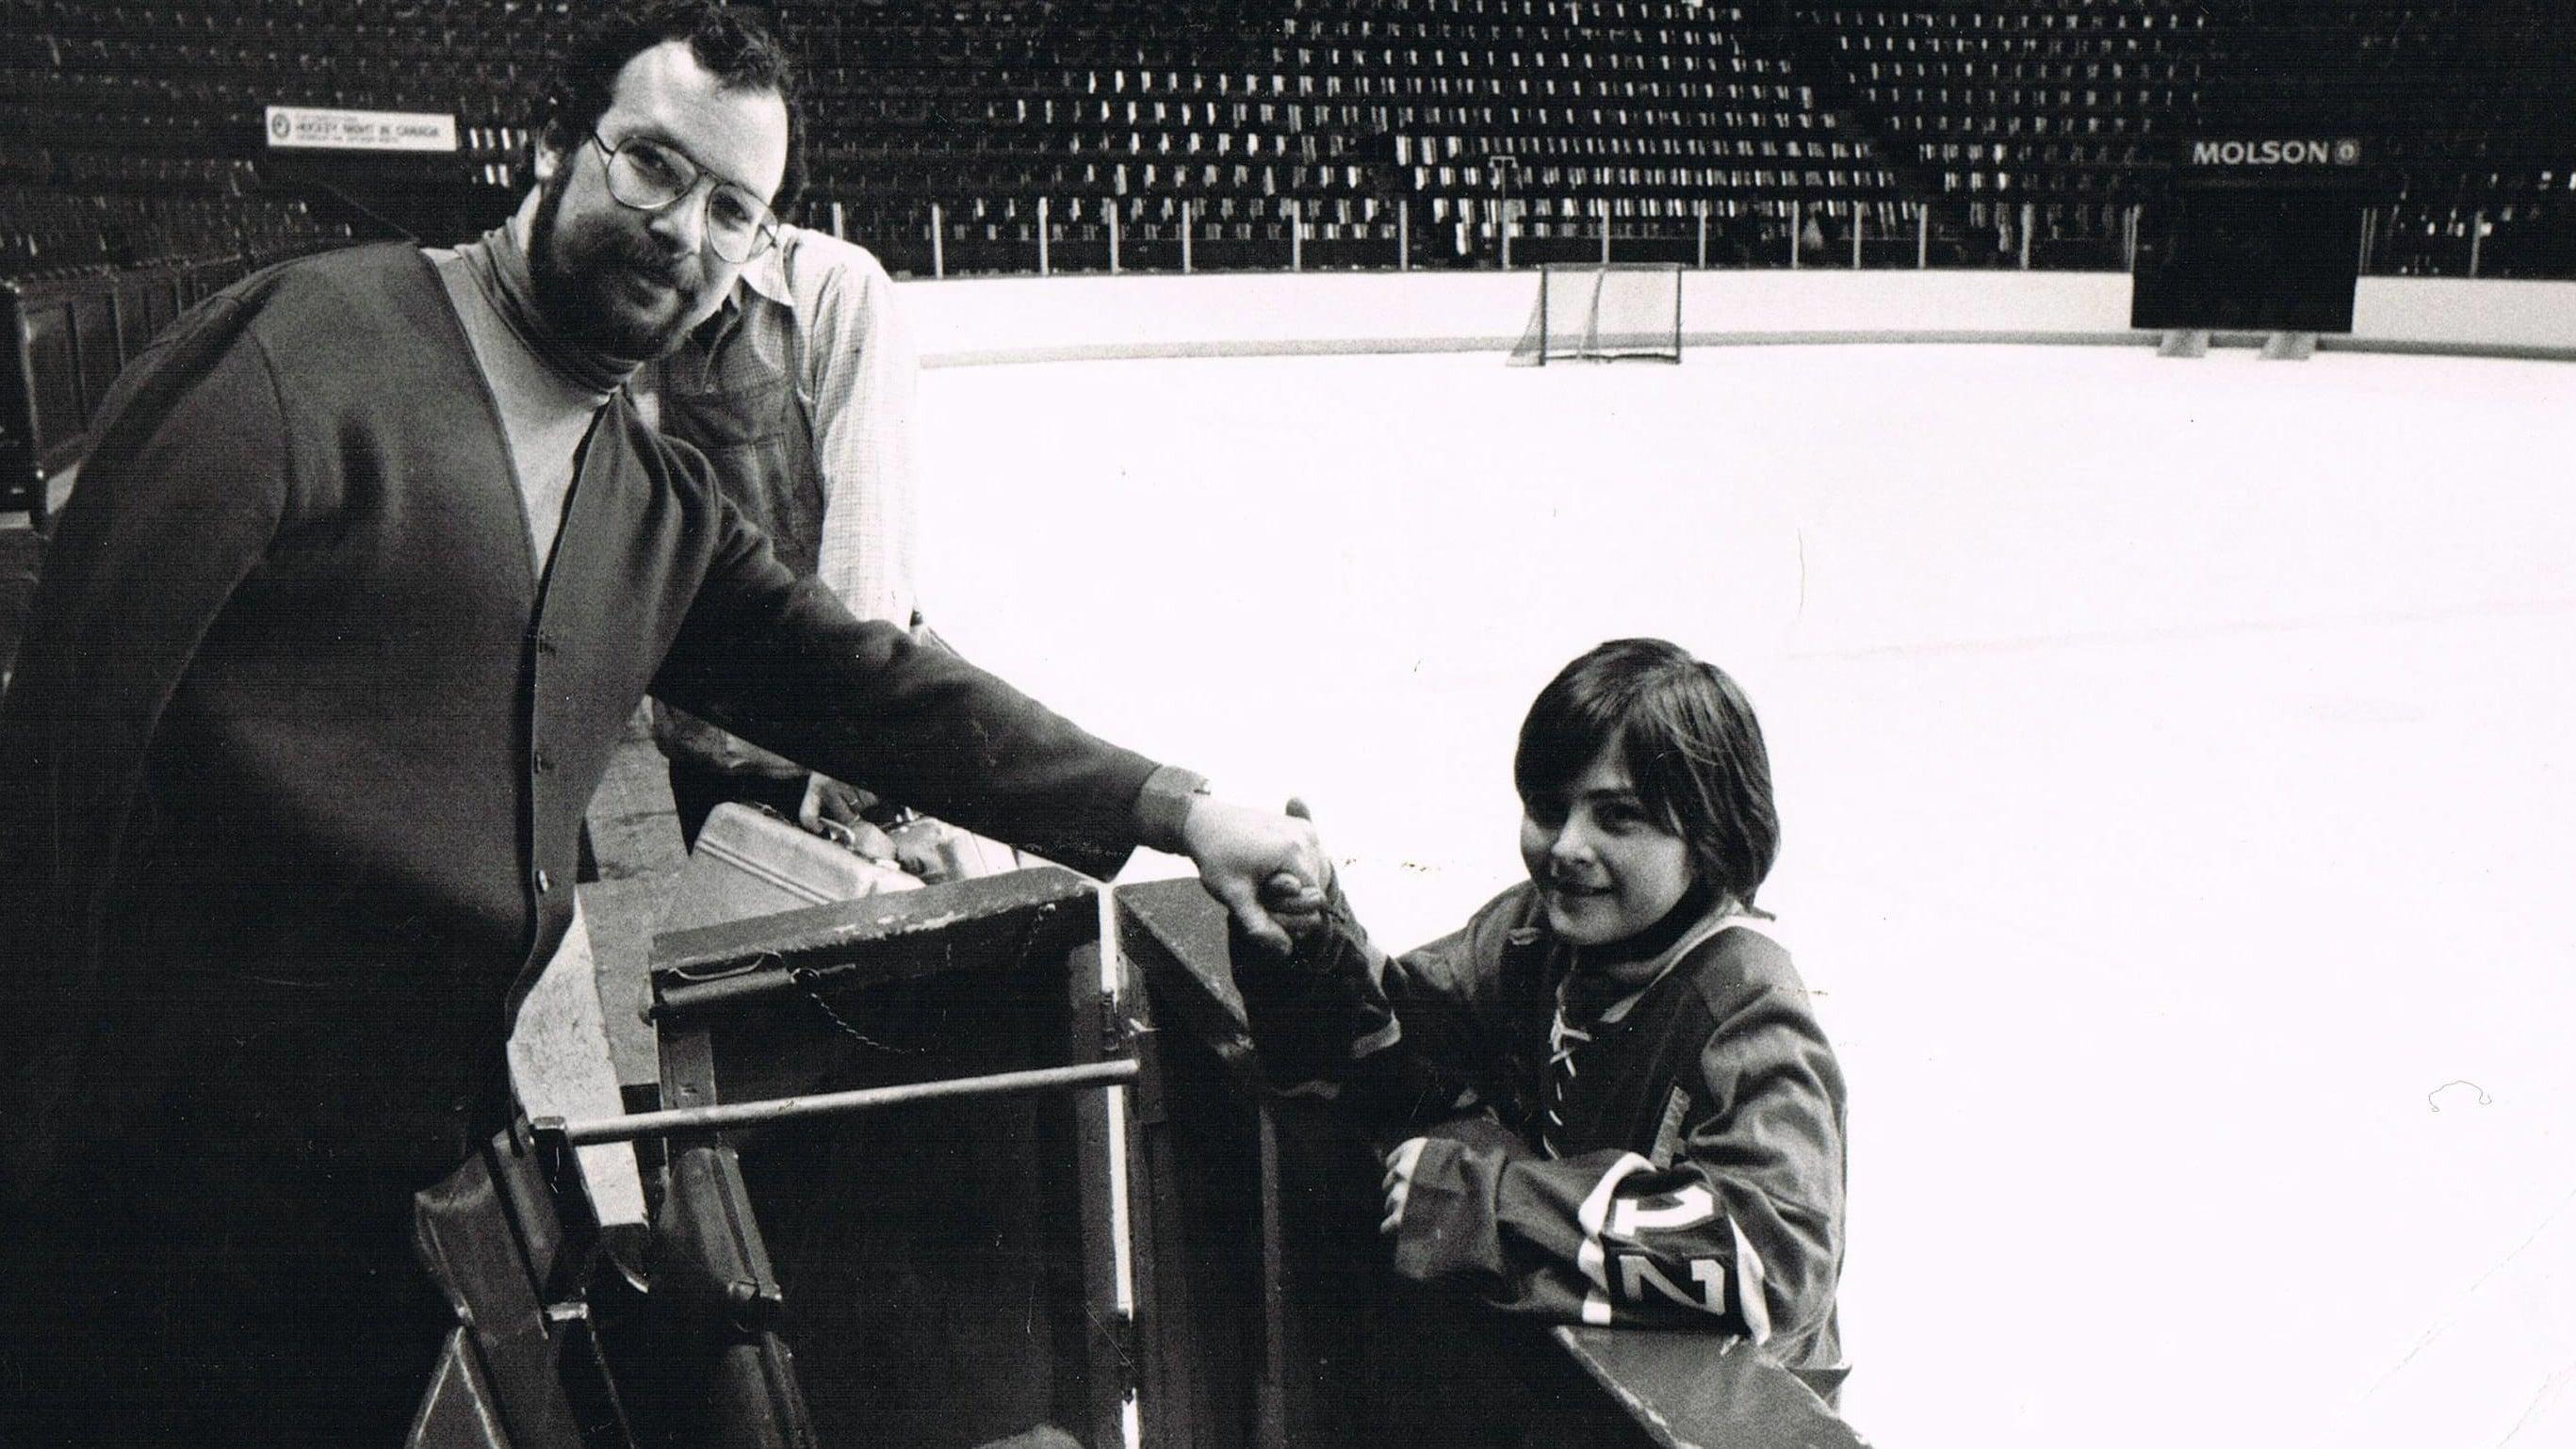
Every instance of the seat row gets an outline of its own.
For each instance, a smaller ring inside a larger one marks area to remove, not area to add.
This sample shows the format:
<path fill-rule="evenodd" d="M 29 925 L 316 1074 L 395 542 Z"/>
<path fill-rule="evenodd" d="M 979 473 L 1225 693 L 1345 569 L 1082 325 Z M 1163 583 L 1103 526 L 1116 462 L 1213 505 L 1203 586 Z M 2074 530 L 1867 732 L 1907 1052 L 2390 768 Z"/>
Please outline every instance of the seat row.
<path fill-rule="evenodd" d="M 2197 0 L 1917 0 L 1911 4 L 1590 0 L 1302 0 L 1294 5 L 1068 0 L 926 6 L 793 0 L 770 8 L 809 56 L 810 147 L 818 182 L 839 194 L 912 200 L 992 185 L 1008 192 L 1472 199 L 1492 188 L 1481 158 L 1507 152 L 1534 166 L 1517 184 L 1555 174 L 1658 205 L 1745 184 L 1766 195 L 1825 173 L 1830 195 L 2094 194 L 2153 183 L 2176 127 L 2193 118 L 2323 117 L 2372 138 L 2378 155 L 2446 188 L 2533 192 L 2564 182 L 2576 144 L 2564 70 L 2509 52 L 2561 0 L 2475 0 L 2212 7 Z M 572 0 L 160 0 L 145 3 L 0 0 L 10 31 L 39 41 L 0 59 L 0 126 L 46 156 L 129 156 L 156 162 L 235 160 L 257 154 L 260 107 L 280 103 L 453 111 L 466 141 L 459 176 L 517 174 L 548 58 L 582 18 Z M 0 156 L 5 175 L 30 177 L 28 162 Z"/>

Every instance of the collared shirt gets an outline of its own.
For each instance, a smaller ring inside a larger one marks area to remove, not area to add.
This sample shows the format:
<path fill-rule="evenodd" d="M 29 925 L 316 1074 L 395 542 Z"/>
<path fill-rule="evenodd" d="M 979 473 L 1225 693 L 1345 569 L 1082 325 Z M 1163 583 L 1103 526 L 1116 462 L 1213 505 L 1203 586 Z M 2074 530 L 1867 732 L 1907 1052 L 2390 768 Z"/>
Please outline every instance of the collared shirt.
<path fill-rule="evenodd" d="M 816 573 L 856 615 L 907 625 L 915 609 L 917 351 L 884 268 L 868 251 L 822 232 L 782 224 L 777 244 L 748 266 L 718 315 L 683 342 L 679 353 L 639 373 L 635 386 L 647 418 L 659 423 L 659 390 L 688 369 L 791 374 L 812 431 L 813 451 L 824 501 Z"/>

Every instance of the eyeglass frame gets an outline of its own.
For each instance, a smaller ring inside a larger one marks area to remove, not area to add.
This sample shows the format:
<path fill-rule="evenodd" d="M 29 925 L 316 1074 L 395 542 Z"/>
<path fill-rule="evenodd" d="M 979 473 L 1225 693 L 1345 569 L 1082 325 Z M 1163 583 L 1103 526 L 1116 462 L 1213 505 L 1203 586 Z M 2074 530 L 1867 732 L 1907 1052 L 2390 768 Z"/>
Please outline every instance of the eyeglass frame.
<path fill-rule="evenodd" d="M 717 230 L 710 213 L 703 243 L 729 265 L 748 265 L 776 243 L 779 218 L 770 207 L 753 196 L 748 188 L 715 172 L 675 144 L 647 135 L 630 136 L 613 146 L 593 128 L 588 138 L 603 153 L 603 172 L 611 198 L 628 209 L 648 213 L 660 213 L 688 198 L 702 178 L 713 178 L 716 184 L 709 192 L 708 206 L 716 192 L 730 188 L 751 202 L 763 219 L 754 224 L 752 247 L 740 258 L 726 257 L 716 243 Z M 670 154 L 691 171 L 687 184 L 665 201 L 655 204 L 641 204 L 620 195 L 614 182 L 616 158 L 629 147 L 639 143 L 655 147 Z"/>

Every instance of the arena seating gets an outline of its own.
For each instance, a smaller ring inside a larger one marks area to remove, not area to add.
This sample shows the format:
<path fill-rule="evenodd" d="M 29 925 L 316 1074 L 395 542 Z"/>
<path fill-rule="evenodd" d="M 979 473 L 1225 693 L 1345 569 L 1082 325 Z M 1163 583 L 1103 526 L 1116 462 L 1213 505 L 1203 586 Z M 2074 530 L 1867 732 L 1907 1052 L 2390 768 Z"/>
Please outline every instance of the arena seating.
<path fill-rule="evenodd" d="M 4 366 L 0 366 L 0 511 L 24 511 L 41 528 L 50 481 L 75 465 L 85 448 L 89 424 L 119 372 L 177 313 L 246 273 L 252 264 L 275 254 L 254 252 L 193 261 L 167 260 L 124 268 L 95 265 L 25 275 L 0 283 L 0 337 L 9 344 Z"/>
<path fill-rule="evenodd" d="M 2219 10 L 2204 106 L 2225 124 L 2262 131 L 2285 126 L 2362 139 L 2388 183 L 2388 196 L 2376 214 L 2374 270 L 2395 273 L 2500 276 L 2567 276 L 2576 266 L 2576 46 L 2565 7 L 2547 0 L 2412 0 L 2355 7 L 2309 0 L 2233 1 Z"/>
<path fill-rule="evenodd" d="M 2159 147 L 2197 102 L 2208 30 L 2203 7 L 2178 0 L 2093 0 L 2089 3 L 1801 6 L 1794 11 L 1793 35 L 1826 93 L 1937 208 L 1956 262 L 2012 255 L 2020 206 L 2029 205 L 2028 224 L 2047 229 L 2037 257 L 2041 265 L 2119 267 L 2125 261 L 2112 246 L 2129 206 L 2162 175 L 2167 159 Z"/>
<path fill-rule="evenodd" d="M 1392 264 L 1403 224 L 1410 263 L 1486 262 L 1506 202 L 1531 260 L 1598 234 L 1601 210 L 1642 259 L 1690 234 L 1704 209 L 1751 259 L 1785 260 L 1789 203 L 1828 213 L 1832 230 L 1899 240 L 1904 210 L 1929 204 L 1937 232 L 1963 244 L 2010 234 L 2025 201 L 2063 247 L 2041 249 L 2036 265 L 2119 265 L 2093 248 L 2169 164 L 2168 140 L 2209 113 L 2290 119 L 2370 136 L 2393 173 L 2391 231 L 2461 211 L 2510 228 L 2567 187 L 2571 48 L 2548 0 L 1992 0 L 1910 4 L 1752 0 L 1239 0 L 1234 3 L 961 0 L 940 5 L 783 0 L 770 11 L 810 64 L 812 216 L 882 248 L 904 269 L 929 269 L 932 207 L 943 223 L 939 264 L 953 270 L 1036 270 L 1044 208 L 1050 267 L 1106 266 L 1113 230 L 1126 265 L 1173 265 L 1186 212 L 1200 265 L 1284 265 L 1296 232 L 1309 265 Z M 27 39 L 0 61 L 0 120 L 25 140 L 1 161 L 0 273 L 223 251 L 381 230 L 366 213 L 419 234 L 489 223 L 523 182 L 539 82 L 577 7 L 516 0 L 164 0 L 136 5 L 0 0 L 0 32 Z M 452 113 L 463 151 L 371 194 L 263 154 L 258 122 L 268 103 Z"/>
<path fill-rule="evenodd" d="M 2576 150 L 2576 64 L 2561 10 L 2540 1 L 2350 4 L 2263 0 L 2021 0 L 2021 4 L 1807 5 L 1795 11 L 1801 48 L 1855 112 L 1861 129 L 1929 192 L 1968 200 L 1971 223 L 2011 222 L 2007 199 L 2030 203 L 2058 246 L 2040 264 L 2086 261 L 2084 241 L 2105 237 L 2126 205 L 2159 185 L 2185 133 L 2345 136 L 2363 141 L 2381 180 L 2374 218 L 2382 271 L 2468 272 L 2471 231 L 2484 227 L 2501 240 L 2480 256 L 2480 275 L 2565 274 L 2571 257 L 2568 207 L 2549 193 L 2567 191 Z"/>
<path fill-rule="evenodd" d="M 2364 139 L 2376 161 L 2372 270 L 2453 275 L 2576 275 L 2576 46 L 2557 0 L 1599 0 L 883 0 L 778 0 L 766 9 L 807 62 L 810 184 L 803 217 L 872 246 L 898 273 L 1496 265 L 1509 238 L 1517 264 L 1599 256 L 1604 225 L 1619 257 L 1719 265 L 2010 265 L 2121 269 L 2131 206 L 2163 184 L 2187 128 L 2288 125 Z M 89 273 L 223 258 L 233 267 L 390 233 L 450 241 L 497 220 L 526 182 L 543 75 L 583 12 L 568 0 L 0 0 L 0 126 L 21 140 L 0 154 L 0 277 L 77 292 Z M 32 458 L 73 451 L 89 405 L 77 356 L 48 331 L 19 337 L 18 376 L 0 396 L 0 504 L 22 506 Z M 270 153 L 261 131 L 271 103 L 451 114 L 461 149 L 431 158 Z"/>

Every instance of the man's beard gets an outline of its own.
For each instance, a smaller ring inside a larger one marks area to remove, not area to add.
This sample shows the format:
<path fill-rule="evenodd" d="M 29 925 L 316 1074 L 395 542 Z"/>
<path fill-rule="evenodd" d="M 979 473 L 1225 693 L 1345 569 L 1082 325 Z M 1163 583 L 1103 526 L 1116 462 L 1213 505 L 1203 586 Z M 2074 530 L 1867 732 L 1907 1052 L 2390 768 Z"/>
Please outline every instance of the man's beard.
<path fill-rule="evenodd" d="M 560 169 L 540 185 L 538 205 L 531 222 L 528 256 L 535 305 L 542 319 L 565 340 L 618 359 L 641 360 L 658 357 L 675 347 L 691 322 L 695 296 L 685 276 L 687 263 L 673 264 L 651 240 L 604 223 L 566 234 L 559 221 L 570 170 Z M 672 310 L 659 317 L 642 314 L 617 294 L 618 274 L 631 269 L 671 285 Z"/>

